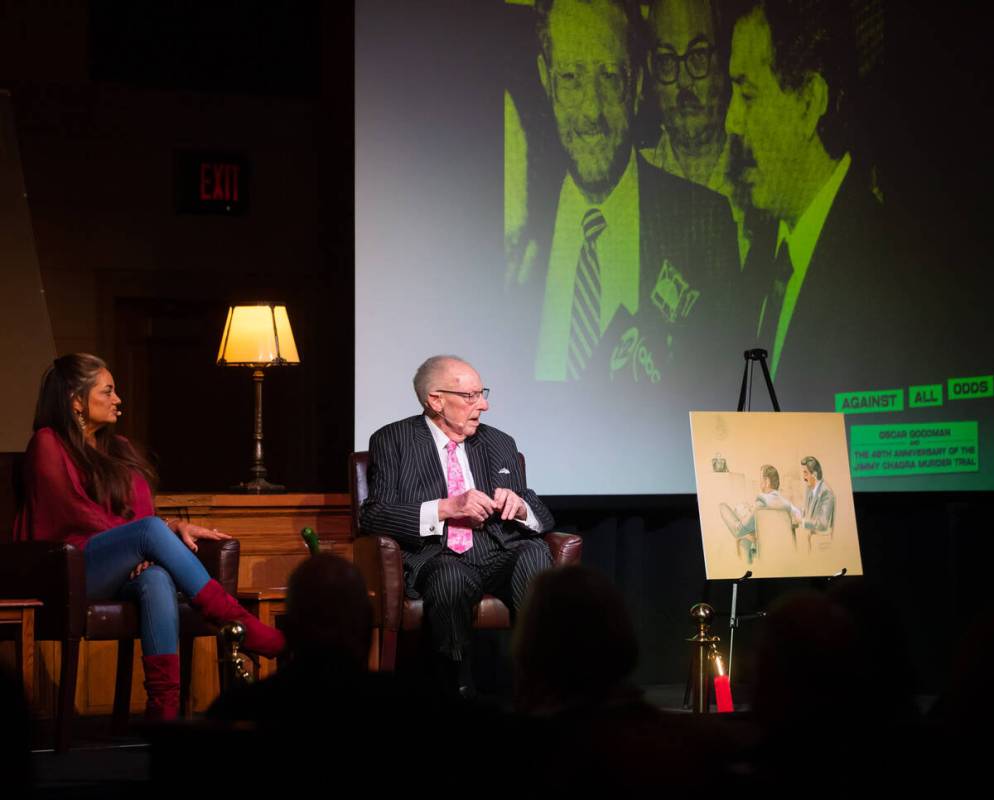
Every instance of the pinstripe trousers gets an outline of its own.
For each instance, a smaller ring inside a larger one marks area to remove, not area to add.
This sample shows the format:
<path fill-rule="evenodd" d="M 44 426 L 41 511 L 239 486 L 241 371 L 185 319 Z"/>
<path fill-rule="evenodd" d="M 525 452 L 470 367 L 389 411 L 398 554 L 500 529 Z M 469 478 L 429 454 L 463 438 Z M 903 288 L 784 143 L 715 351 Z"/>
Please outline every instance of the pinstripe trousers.
<path fill-rule="evenodd" d="M 499 597 L 515 615 L 523 603 L 531 578 L 552 564 L 549 548 L 542 538 L 521 539 L 505 545 L 484 530 L 474 530 L 473 535 L 474 546 L 463 554 L 447 550 L 428 561 L 421 569 L 415 587 L 424 599 L 424 608 L 434 650 L 455 661 L 461 661 L 471 638 L 473 609 L 486 593 Z"/>

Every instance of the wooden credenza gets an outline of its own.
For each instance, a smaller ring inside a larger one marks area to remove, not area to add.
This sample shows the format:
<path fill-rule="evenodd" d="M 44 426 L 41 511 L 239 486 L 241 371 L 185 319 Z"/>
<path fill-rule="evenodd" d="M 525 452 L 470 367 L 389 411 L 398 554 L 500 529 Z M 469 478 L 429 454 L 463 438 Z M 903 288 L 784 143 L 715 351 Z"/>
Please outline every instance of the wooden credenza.
<path fill-rule="evenodd" d="M 194 493 L 160 494 L 156 499 L 157 513 L 164 518 L 177 517 L 231 534 L 240 541 L 239 588 L 285 586 L 291 570 L 309 554 L 300 534 L 302 527 L 310 526 L 326 547 L 351 561 L 353 552 L 350 503 L 348 494 L 332 493 L 256 495 Z M 76 707 L 79 714 L 111 714 L 113 703 L 116 642 L 84 642 L 81 647 Z M 205 710 L 219 693 L 215 641 L 210 638 L 200 638 L 195 645 L 191 693 L 194 710 Z M 59 653 L 59 644 L 54 642 L 36 643 L 36 711 L 45 716 L 52 715 L 56 706 Z M 141 712 L 145 702 L 139 644 L 137 648 L 132 693 L 132 712 Z"/>
<path fill-rule="evenodd" d="M 266 495 L 200 494 L 191 493 L 160 495 L 156 499 L 157 513 L 164 518 L 177 517 L 208 528 L 216 528 L 237 538 L 240 543 L 239 587 L 264 587 L 285 586 L 287 577 L 295 566 L 309 554 L 300 534 L 302 527 L 311 527 L 336 554 L 352 561 L 352 541 L 350 500 L 348 494 L 280 494 Z"/>

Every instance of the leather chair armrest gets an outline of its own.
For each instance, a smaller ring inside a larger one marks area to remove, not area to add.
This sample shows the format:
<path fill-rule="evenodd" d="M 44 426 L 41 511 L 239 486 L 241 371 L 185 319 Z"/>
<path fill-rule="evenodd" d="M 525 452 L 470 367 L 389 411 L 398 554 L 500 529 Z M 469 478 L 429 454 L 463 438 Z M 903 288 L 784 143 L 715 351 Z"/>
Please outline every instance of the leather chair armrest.
<path fill-rule="evenodd" d="M 198 549 L 196 554 L 210 576 L 218 581 L 228 593 L 234 595 L 237 591 L 238 576 L 240 556 L 240 544 L 237 539 L 225 540 L 210 540 L 202 539 L 197 541 Z"/>
<path fill-rule="evenodd" d="M 354 562 L 365 580 L 374 612 L 374 623 L 386 630 L 399 630 L 402 617 L 404 594 L 404 581 L 403 564 L 400 547 L 392 537 L 380 535 L 365 535 L 357 538 L 354 543 Z"/>
<path fill-rule="evenodd" d="M 579 535 L 556 532 L 550 532 L 545 534 L 544 538 L 549 547 L 554 565 L 561 566 L 580 563 L 582 552 L 582 539 Z"/>
<path fill-rule="evenodd" d="M 63 542 L 38 541 L 0 544 L 0 594 L 6 597 L 38 598 L 45 605 L 36 611 L 36 638 L 40 640 L 82 638 L 85 630 L 87 605 L 84 556 L 82 550 Z"/>

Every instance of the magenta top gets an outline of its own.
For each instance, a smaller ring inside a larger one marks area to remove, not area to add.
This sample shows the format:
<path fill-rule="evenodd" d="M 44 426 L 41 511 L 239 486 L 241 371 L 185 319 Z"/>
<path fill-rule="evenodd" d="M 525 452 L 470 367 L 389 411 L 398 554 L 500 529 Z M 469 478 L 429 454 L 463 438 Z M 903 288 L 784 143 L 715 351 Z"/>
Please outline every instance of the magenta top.
<path fill-rule="evenodd" d="M 91 537 L 102 532 L 154 514 L 154 505 L 149 485 L 137 470 L 132 473 L 132 502 L 133 516 L 129 519 L 115 515 L 107 505 L 98 504 L 87 495 L 83 477 L 55 432 L 50 428 L 42 428 L 35 432 L 26 450 L 23 471 L 25 496 L 23 505 L 15 518 L 14 540 L 63 541 L 82 548 Z"/>

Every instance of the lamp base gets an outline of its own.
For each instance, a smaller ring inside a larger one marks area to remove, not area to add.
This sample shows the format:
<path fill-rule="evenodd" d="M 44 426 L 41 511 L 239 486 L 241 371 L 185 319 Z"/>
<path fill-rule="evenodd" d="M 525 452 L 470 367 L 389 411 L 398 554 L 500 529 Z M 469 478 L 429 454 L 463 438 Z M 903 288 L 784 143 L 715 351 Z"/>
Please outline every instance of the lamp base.
<path fill-rule="evenodd" d="M 273 484 L 263 478 L 257 478 L 248 482 L 243 482 L 231 487 L 232 491 L 239 492 L 259 494 L 282 493 L 286 491 L 286 487 L 282 485 Z"/>

